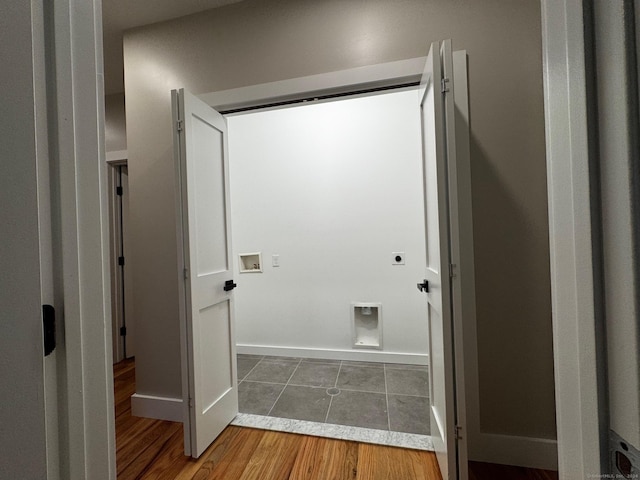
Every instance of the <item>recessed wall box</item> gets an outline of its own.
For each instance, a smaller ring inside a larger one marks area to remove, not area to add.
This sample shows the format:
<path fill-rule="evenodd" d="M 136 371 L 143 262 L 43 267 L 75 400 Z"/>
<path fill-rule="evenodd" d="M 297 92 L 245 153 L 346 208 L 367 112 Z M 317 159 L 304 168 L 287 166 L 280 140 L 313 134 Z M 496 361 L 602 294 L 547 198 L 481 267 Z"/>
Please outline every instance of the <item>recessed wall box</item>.
<path fill-rule="evenodd" d="M 351 303 L 351 310 L 353 348 L 364 349 L 382 349 L 382 326 L 381 303 Z"/>
<path fill-rule="evenodd" d="M 255 252 L 253 253 L 243 253 L 239 254 L 239 273 L 261 273 L 262 269 L 261 252 Z"/>
<path fill-rule="evenodd" d="M 405 253 L 403 252 L 392 252 L 392 265 L 404 265 L 405 263 Z"/>

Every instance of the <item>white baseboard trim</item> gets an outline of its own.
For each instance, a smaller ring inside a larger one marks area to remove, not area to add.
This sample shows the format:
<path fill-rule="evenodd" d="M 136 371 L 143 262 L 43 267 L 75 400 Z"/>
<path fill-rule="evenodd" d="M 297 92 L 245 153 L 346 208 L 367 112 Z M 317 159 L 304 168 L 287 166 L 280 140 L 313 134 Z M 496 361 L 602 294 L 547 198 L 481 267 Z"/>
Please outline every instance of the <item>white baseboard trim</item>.
<path fill-rule="evenodd" d="M 417 354 L 379 351 L 353 350 L 325 349 L 273 346 L 238 344 L 236 347 L 238 354 L 280 356 L 310 358 L 315 358 L 336 360 L 357 361 L 379 362 L 418 365 L 428 365 L 428 354 Z"/>
<path fill-rule="evenodd" d="M 131 398 L 131 411 L 133 416 L 151 418 L 171 421 L 183 423 L 183 404 L 182 399 L 176 398 L 152 396 L 135 393 Z"/>
<path fill-rule="evenodd" d="M 475 461 L 517 466 L 558 471 L 558 464 L 557 441 L 550 439 L 483 433 L 479 433 L 468 453 L 469 460 Z"/>

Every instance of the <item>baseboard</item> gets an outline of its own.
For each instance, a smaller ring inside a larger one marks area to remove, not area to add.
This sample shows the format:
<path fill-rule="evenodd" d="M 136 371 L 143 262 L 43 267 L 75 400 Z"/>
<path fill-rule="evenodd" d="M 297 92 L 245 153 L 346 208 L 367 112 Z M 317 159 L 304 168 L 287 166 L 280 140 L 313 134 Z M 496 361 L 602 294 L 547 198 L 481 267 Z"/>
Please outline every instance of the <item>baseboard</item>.
<path fill-rule="evenodd" d="M 540 438 L 503 435 L 485 433 L 481 432 L 468 453 L 469 460 L 475 461 L 517 466 L 557 471 L 558 467 L 557 444 L 556 440 Z"/>
<path fill-rule="evenodd" d="M 176 398 L 152 396 L 135 393 L 131 398 L 131 411 L 133 416 L 151 418 L 183 423 L 183 410 L 182 399 Z"/>
<path fill-rule="evenodd" d="M 377 351 L 327 349 L 288 347 L 256 345 L 238 344 L 236 347 L 238 354 L 281 356 L 328 359 L 335 360 L 358 361 L 393 363 L 417 365 L 428 365 L 428 354 L 417 354 Z"/>

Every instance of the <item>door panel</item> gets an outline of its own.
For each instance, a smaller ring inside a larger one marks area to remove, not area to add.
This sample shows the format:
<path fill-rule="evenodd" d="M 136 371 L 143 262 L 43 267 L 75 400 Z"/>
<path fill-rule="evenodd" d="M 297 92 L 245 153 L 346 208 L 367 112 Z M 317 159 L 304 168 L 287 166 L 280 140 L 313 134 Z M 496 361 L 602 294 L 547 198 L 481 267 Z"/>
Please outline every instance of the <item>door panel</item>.
<path fill-rule="evenodd" d="M 192 130 L 191 139 L 193 143 L 193 165 L 195 170 L 193 178 L 195 182 L 192 194 L 195 201 L 194 209 L 196 217 L 197 272 L 198 276 L 228 271 L 225 211 L 226 207 L 224 177 L 223 133 L 204 119 L 194 115 L 192 119 Z"/>
<path fill-rule="evenodd" d="M 225 282 L 232 279 L 231 257 L 227 138 L 226 121 L 220 114 L 184 90 L 172 92 L 176 131 L 177 177 L 180 191 L 178 210 L 178 242 L 183 254 L 179 266 L 180 281 L 183 286 L 181 304 L 183 328 L 183 373 L 187 378 L 183 394 L 188 413 L 185 423 L 185 453 L 198 458 L 235 416 L 238 412 L 235 346 L 233 315 L 233 292 L 225 290 Z"/>

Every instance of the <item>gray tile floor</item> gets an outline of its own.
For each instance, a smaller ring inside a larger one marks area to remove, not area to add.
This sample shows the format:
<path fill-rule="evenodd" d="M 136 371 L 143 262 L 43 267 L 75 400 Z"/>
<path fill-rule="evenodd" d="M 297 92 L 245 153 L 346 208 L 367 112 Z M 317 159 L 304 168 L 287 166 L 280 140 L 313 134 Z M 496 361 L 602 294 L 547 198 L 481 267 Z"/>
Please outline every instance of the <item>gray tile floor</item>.
<path fill-rule="evenodd" d="M 368 428 L 426 435 L 430 435 L 428 397 L 428 378 L 427 367 L 407 365 L 246 355 L 238 355 L 239 411 L 245 413 L 291 419 Z"/>

